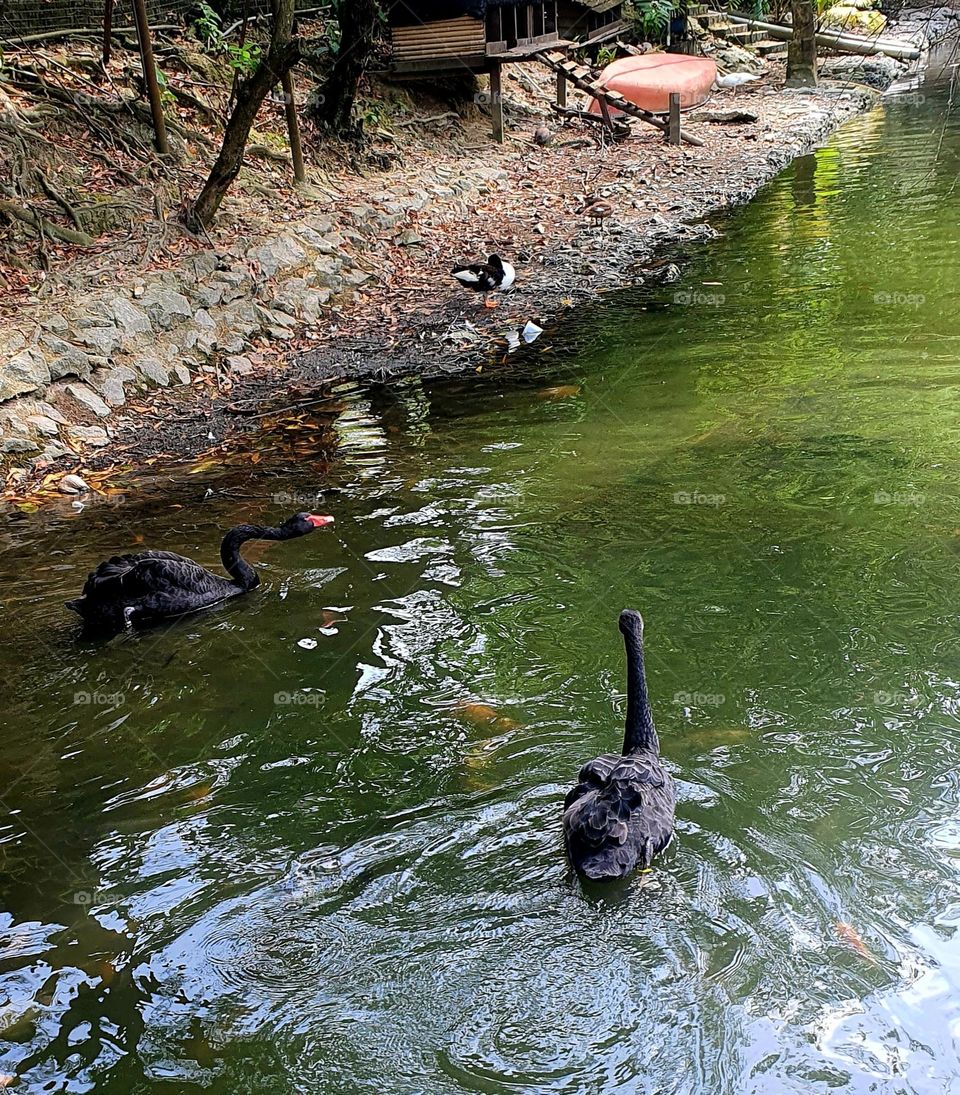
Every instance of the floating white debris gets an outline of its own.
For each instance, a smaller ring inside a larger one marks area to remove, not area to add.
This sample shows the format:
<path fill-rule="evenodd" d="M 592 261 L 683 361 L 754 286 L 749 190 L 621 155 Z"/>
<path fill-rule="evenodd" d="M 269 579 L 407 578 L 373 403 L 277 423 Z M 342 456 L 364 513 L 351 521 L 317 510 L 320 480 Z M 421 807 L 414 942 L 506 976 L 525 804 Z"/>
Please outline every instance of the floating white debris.
<path fill-rule="evenodd" d="M 336 636 L 339 632 L 337 628 L 330 626 L 322 627 L 318 629 L 320 634 L 326 636 Z"/>
<path fill-rule="evenodd" d="M 302 648 L 308 650 L 314 650 L 318 645 L 317 640 L 312 638 L 304 638 L 299 640 L 297 645 Z"/>
<path fill-rule="evenodd" d="M 504 333 L 508 351 L 511 352 L 520 347 L 520 332 L 515 330 Z"/>
<path fill-rule="evenodd" d="M 80 476 L 73 474 L 68 474 L 59 482 L 59 490 L 64 493 L 69 494 L 77 494 L 90 492 L 90 488 Z"/>
<path fill-rule="evenodd" d="M 531 321 L 527 321 L 521 332 L 524 341 L 529 344 L 536 340 L 543 332 L 543 328 Z"/>

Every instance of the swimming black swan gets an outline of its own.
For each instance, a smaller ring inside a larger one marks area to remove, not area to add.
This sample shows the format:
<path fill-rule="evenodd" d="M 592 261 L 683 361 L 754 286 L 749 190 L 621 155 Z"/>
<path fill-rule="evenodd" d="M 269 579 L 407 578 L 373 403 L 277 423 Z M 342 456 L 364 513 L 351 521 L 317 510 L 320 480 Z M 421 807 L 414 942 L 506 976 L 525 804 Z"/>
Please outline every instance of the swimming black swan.
<path fill-rule="evenodd" d="M 488 256 L 487 262 L 456 266 L 451 272 L 453 277 L 466 288 L 483 293 L 484 305 L 490 309 L 497 305 L 488 299 L 488 294 L 493 291 L 510 289 L 515 280 L 515 268 L 509 263 L 503 261 L 496 253 Z"/>
<path fill-rule="evenodd" d="M 164 619 L 207 607 L 228 598 L 253 590 L 259 583 L 257 572 L 240 557 L 240 547 L 248 540 L 287 540 L 307 534 L 334 522 L 334 517 L 298 513 L 278 527 L 239 525 L 231 529 L 222 539 L 220 556 L 229 579 L 215 574 L 189 559 L 172 552 L 148 551 L 132 555 L 116 556 L 98 566 L 88 577 L 81 598 L 67 602 L 67 607 L 82 616 L 86 629 L 117 632 L 126 626 L 145 627 Z"/>
<path fill-rule="evenodd" d="M 622 878 L 638 867 L 647 870 L 654 856 L 665 848 L 672 838 L 674 826 L 675 790 L 671 776 L 663 767 L 659 758 L 659 743 L 648 700 L 643 651 L 643 619 L 637 611 L 623 610 L 618 621 L 626 647 L 628 688 L 626 722 L 622 755 L 605 754 L 583 765 L 576 785 L 566 796 L 562 823 L 569 857 L 576 871 L 589 880 L 602 881 Z"/>

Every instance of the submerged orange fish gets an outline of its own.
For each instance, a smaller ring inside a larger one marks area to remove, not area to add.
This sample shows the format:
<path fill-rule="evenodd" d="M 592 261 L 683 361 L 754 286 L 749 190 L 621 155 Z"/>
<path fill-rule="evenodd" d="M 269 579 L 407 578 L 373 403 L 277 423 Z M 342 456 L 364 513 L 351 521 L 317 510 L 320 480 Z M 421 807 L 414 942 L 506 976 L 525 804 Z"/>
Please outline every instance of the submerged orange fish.
<path fill-rule="evenodd" d="M 582 389 L 579 385 L 561 385 L 546 388 L 539 390 L 537 394 L 539 398 L 546 399 L 555 399 L 566 398 L 578 395 Z"/>
<path fill-rule="evenodd" d="M 520 725 L 513 720 L 500 714 L 494 707 L 483 703 L 469 701 L 458 705 L 451 712 L 462 721 L 476 727 L 489 726 L 507 730 L 516 728 Z"/>
<path fill-rule="evenodd" d="M 839 921 L 834 923 L 834 929 L 839 940 L 855 951 L 862 957 L 874 963 L 877 961 L 876 956 L 853 926 L 848 923 Z"/>

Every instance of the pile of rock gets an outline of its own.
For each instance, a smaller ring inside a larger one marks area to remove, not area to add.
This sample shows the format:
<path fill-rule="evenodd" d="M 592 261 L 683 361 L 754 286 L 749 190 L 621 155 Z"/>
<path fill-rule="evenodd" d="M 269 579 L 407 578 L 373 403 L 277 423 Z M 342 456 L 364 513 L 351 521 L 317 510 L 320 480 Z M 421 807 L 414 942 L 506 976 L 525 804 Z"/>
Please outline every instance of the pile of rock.
<path fill-rule="evenodd" d="M 22 317 L 16 328 L 0 330 L 0 464 L 51 461 L 110 443 L 112 414 L 138 389 L 188 383 L 213 360 L 237 374 L 250 372 L 254 366 L 245 352 L 254 338 L 289 339 L 298 331 L 316 324 L 330 299 L 357 288 L 371 277 L 370 269 L 390 272 L 390 247 L 411 247 L 422 242 L 412 220 L 425 210 L 444 219 L 463 217 L 479 198 L 507 185 L 506 171 L 476 161 L 469 168 L 437 164 L 418 172 L 407 193 L 368 194 L 365 201 L 336 206 L 336 217 L 311 215 L 287 224 L 282 233 L 265 240 L 241 240 L 183 259 L 176 267 L 135 278 L 127 288 L 91 291 L 52 311 L 40 307 Z"/>

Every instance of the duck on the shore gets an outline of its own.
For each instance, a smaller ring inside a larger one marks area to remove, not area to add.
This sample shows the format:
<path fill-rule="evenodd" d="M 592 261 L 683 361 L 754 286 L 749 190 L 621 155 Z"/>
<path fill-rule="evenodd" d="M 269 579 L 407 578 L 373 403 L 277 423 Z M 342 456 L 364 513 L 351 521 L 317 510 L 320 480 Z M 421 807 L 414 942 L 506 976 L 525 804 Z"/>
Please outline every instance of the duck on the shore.
<path fill-rule="evenodd" d="M 648 699 L 643 646 L 643 620 L 638 612 L 628 609 L 621 612 L 618 625 L 625 642 L 627 665 L 627 712 L 622 754 L 604 754 L 581 767 L 576 786 L 566 795 L 562 820 L 567 850 L 573 867 L 584 878 L 594 881 L 608 881 L 623 878 L 637 868 L 649 870 L 652 859 L 668 845 L 674 832 L 675 789 L 673 780 L 659 759 L 659 743 Z"/>
<path fill-rule="evenodd" d="M 283 541 L 302 536 L 334 523 L 333 516 L 298 513 L 278 527 L 238 525 L 228 531 L 221 542 L 220 557 L 229 579 L 211 572 L 190 559 L 172 552 L 151 550 L 132 555 L 116 556 L 102 563 L 88 576 L 80 598 L 67 602 L 66 606 L 81 615 L 87 632 L 115 633 L 129 626 L 137 628 L 147 627 L 166 619 L 207 607 L 256 588 L 259 583 L 257 572 L 240 555 L 241 545 L 252 539 Z"/>
<path fill-rule="evenodd" d="M 600 198 L 595 195 L 587 195 L 584 200 L 585 206 L 582 212 L 585 217 L 591 221 L 594 227 L 598 227 L 603 230 L 604 221 L 612 216 L 615 211 L 613 204 L 604 198 Z"/>
<path fill-rule="evenodd" d="M 493 308 L 497 306 L 496 302 L 489 300 L 488 294 L 495 291 L 509 289 L 515 282 L 515 269 L 509 262 L 505 262 L 499 255 L 490 254 L 485 263 L 478 263 L 455 266 L 450 273 L 464 287 L 483 294 L 483 303 L 486 308 Z"/>

